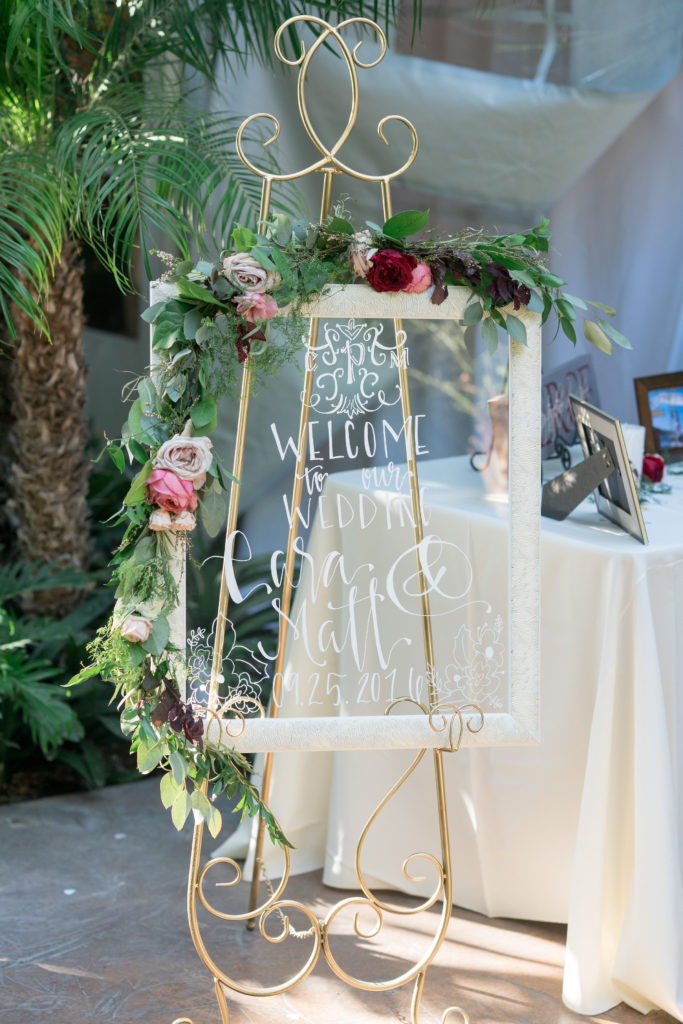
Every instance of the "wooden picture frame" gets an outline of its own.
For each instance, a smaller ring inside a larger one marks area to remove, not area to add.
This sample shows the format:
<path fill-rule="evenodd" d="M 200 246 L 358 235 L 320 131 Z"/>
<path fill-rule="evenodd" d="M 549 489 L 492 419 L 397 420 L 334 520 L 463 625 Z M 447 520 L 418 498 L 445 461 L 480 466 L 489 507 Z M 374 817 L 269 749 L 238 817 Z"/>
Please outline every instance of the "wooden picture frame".
<path fill-rule="evenodd" d="M 672 461 L 683 461 L 683 371 L 648 376 L 634 379 L 637 406 L 640 424 L 646 427 L 645 451 L 649 453 L 657 452 Z M 670 415 L 674 410 L 674 419 L 677 432 L 662 430 L 657 421 L 667 416 L 667 411 Z"/>

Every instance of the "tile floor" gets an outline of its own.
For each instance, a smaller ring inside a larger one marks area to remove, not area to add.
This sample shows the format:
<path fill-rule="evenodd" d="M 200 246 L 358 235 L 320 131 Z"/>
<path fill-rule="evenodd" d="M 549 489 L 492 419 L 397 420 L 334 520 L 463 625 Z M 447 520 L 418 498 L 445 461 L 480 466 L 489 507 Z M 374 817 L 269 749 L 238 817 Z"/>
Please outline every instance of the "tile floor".
<path fill-rule="evenodd" d="M 168 1024 L 187 1015 L 196 1024 L 220 1024 L 210 976 L 195 952 L 185 918 L 185 892 L 191 828 L 176 834 L 158 799 L 158 783 L 153 779 L 92 793 L 57 797 L 0 808 L 0 1020 L 4 1024 Z M 445 942 L 427 976 L 420 1017 L 421 1024 L 436 1024 L 447 1005 L 459 1004 L 476 1024 L 674 1024 L 673 1018 L 661 1012 L 643 1016 L 622 1005 L 596 1018 L 580 1017 L 563 1008 L 560 997 L 565 934 L 563 926 L 490 919 L 456 909 Z M 381 1021 L 410 1022 L 410 985 L 387 992 L 364 992 L 344 986 L 323 963 L 297 989 L 265 1000 L 236 995 L 231 1001 L 230 1024 L 334 1024 Z M 311 944 L 294 939 L 274 946 L 240 924 L 223 924 L 206 932 L 209 949 L 235 980 L 273 983 L 304 965 Z M 415 961 L 433 933 L 436 910 L 415 917 L 407 930 L 394 917 L 385 919 L 383 948 L 393 952 L 369 959 L 370 939 L 350 940 L 351 912 L 331 946 L 345 969 L 370 977 L 395 976 Z M 318 872 L 291 879 L 287 895 L 303 901 L 321 918 L 329 905 L 348 895 L 322 886 Z M 235 891 L 222 889 L 220 899 L 235 900 Z"/>

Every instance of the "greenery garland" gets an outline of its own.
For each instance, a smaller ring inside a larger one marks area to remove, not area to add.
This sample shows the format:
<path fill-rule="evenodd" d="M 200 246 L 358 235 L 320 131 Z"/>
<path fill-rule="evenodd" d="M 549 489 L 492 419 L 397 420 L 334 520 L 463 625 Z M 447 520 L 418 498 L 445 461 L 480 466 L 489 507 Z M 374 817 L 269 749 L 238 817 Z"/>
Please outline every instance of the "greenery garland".
<path fill-rule="evenodd" d="M 72 681 L 72 685 L 97 674 L 114 685 L 113 699 L 120 702 L 122 727 L 143 774 L 162 766 L 161 798 L 179 829 L 193 810 L 216 836 L 222 819 L 213 801 L 218 793 L 241 794 L 237 807 L 245 815 L 261 814 L 275 843 L 289 844 L 250 780 L 251 765 L 241 754 L 204 742 L 204 706 L 180 701 L 186 674 L 185 653 L 171 644 L 168 617 L 179 598 L 171 564 L 178 553 L 178 535 L 194 529 L 196 509 L 210 537 L 218 535 L 226 520 L 226 493 L 233 478 L 212 448 L 209 436 L 217 424 L 217 398 L 236 389 L 240 362 L 250 359 L 255 375 L 274 372 L 297 352 L 304 327 L 296 311 L 328 284 L 364 281 L 377 291 L 429 292 L 434 305 L 445 300 L 449 285 L 467 286 L 473 294 L 462 319 L 470 325 L 482 320 L 483 341 L 492 352 L 498 343 L 498 327 L 525 343 L 525 324 L 513 314 L 523 306 L 541 314 L 543 323 L 554 312 L 558 328 L 575 344 L 577 311 L 587 311 L 586 302 L 563 292 L 564 281 L 548 270 L 545 258 L 549 245 L 548 220 L 524 234 L 495 236 L 468 230 L 446 240 L 409 238 L 426 228 L 429 212 L 405 211 L 390 218 L 382 227 L 372 223 L 357 232 L 340 204 L 323 224 L 293 221 L 283 215 L 271 216 L 258 234 L 238 225 L 232 232 L 233 246 L 215 262 L 179 262 L 159 252 L 169 268 L 161 280 L 173 285 L 172 294 L 151 306 L 143 316 L 153 327 L 152 346 L 158 363 L 131 388 L 132 405 L 120 439 L 108 443 L 107 450 L 122 473 L 127 459 L 140 466 L 113 524 L 126 523 L 125 535 L 112 560 L 112 580 L 117 589 L 114 615 L 89 646 L 92 662 Z M 583 321 L 584 337 L 603 351 L 611 352 L 611 342 L 630 348 L 627 340 L 604 318 Z M 616 311 L 592 301 L 608 317 Z M 277 316 L 287 306 L 289 317 Z"/>

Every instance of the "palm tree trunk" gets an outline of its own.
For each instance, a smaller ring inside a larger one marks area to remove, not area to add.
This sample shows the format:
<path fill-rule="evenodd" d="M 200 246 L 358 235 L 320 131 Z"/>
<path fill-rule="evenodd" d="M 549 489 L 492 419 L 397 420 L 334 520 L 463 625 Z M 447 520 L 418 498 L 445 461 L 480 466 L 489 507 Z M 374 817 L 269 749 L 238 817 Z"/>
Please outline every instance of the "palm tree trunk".
<path fill-rule="evenodd" d="M 30 318 L 16 307 L 11 311 L 17 335 L 11 371 L 12 409 L 14 420 L 10 435 L 13 462 L 10 477 L 12 496 L 7 506 L 16 529 L 18 555 L 23 559 L 82 569 L 87 566 L 90 545 L 87 502 L 88 466 L 85 455 L 87 433 L 83 418 L 86 372 L 83 349 L 82 272 L 76 246 L 70 239 L 65 239 L 60 257 L 50 281 L 45 307 L 52 343 L 36 330 Z M 79 591 L 62 588 L 30 595 L 30 612 L 55 615 L 68 610 L 78 601 Z"/>
<path fill-rule="evenodd" d="M 11 386 L 10 379 L 12 367 L 11 358 L 13 354 L 13 347 L 3 324 L 0 328 L 0 549 L 5 551 L 13 544 L 14 534 L 8 513 L 7 504 L 10 496 L 9 481 L 12 460 L 10 453 L 10 433 L 13 421 L 11 406 Z"/>

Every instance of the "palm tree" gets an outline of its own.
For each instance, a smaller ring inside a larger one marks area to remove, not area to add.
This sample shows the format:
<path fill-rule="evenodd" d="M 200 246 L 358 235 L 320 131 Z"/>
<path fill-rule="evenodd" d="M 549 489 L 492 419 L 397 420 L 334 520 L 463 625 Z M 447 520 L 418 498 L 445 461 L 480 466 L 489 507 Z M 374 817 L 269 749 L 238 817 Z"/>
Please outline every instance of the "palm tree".
<path fill-rule="evenodd" d="M 13 349 L 10 377 L 12 428 L 9 514 L 16 531 L 20 557 L 83 568 L 88 557 L 85 448 L 82 277 L 78 244 L 86 241 L 123 290 L 132 290 L 131 259 L 139 247 L 147 272 L 149 243 L 162 234 L 183 257 L 204 231 L 211 196 L 220 185 L 222 197 L 208 227 L 223 238 L 232 218 L 253 221 L 258 199 L 257 186 L 237 160 L 232 146 L 236 124 L 193 108 L 187 77 L 211 87 L 221 61 L 238 71 L 249 56 L 270 60 L 272 35 L 283 20 L 301 12 L 340 18 L 356 15 L 394 17 L 394 1 L 254 0 L 0 0 L 0 130 L 0 301 L 4 322 L 4 340 Z M 36 610 L 54 610 L 54 593 L 36 595 Z M 413 16 L 419 15 L 420 0 L 413 0 Z"/>

